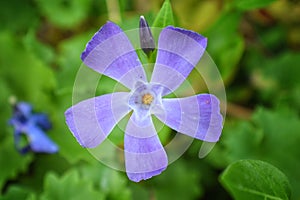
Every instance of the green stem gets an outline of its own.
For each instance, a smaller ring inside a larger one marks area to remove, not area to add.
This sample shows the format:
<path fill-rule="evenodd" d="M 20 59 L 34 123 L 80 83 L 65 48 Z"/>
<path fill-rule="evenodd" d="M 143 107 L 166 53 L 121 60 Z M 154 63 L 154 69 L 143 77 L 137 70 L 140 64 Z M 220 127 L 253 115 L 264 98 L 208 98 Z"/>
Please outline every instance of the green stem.
<path fill-rule="evenodd" d="M 119 0 L 106 0 L 107 7 L 108 13 L 108 18 L 109 20 L 114 22 L 117 23 L 121 23 L 121 15 L 120 11 Z"/>

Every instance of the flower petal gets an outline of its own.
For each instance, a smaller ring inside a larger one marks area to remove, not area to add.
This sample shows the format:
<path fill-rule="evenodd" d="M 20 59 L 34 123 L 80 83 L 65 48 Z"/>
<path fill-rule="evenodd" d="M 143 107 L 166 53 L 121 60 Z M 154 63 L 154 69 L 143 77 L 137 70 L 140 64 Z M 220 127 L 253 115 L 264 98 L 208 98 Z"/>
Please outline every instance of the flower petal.
<path fill-rule="evenodd" d="M 125 92 L 118 92 L 88 99 L 78 103 L 70 108 L 65 112 L 66 122 L 69 128 L 80 144 L 85 147 L 90 148 L 96 147 L 98 145 L 105 139 L 115 126 L 130 110 L 128 106 L 128 99 L 129 93 Z"/>
<path fill-rule="evenodd" d="M 29 139 L 29 143 L 30 147 L 34 152 L 47 153 L 54 153 L 58 151 L 58 146 L 38 127 L 34 125 L 30 125 L 29 127 L 28 125 L 28 129 L 26 133 L 28 135 Z"/>
<path fill-rule="evenodd" d="M 51 122 L 49 120 L 48 115 L 47 115 L 43 113 L 35 113 L 37 114 L 33 114 L 31 117 L 31 121 L 32 120 L 40 127 L 44 130 L 50 130 L 52 126 Z"/>
<path fill-rule="evenodd" d="M 141 80 L 146 81 L 146 77 L 145 72 L 133 47 L 126 35 L 119 26 L 111 22 L 107 22 L 93 37 L 89 42 L 86 47 L 85 51 L 82 53 L 81 58 L 86 65 L 91 68 L 100 73 L 108 76 L 120 82 L 126 86 L 131 89 L 134 87 L 136 80 Z"/>
<path fill-rule="evenodd" d="M 175 90 L 185 79 L 190 73 L 194 67 L 199 61 L 205 50 L 207 42 L 207 39 L 198 33 L 179 28 L 168 26 L 160 33 L 158 44 L 158 49 L 156 62 L 152 76 L 151 82 L 158 83 L 162 84 L 166 89 L 162 95 L 166 95 Z"/>
<path fill-rule="evenodd" d="M 24 116 L 25 117 L 30 117 L 32 110 L 32 106 L 28 103 L 24 102 L 20 102 L 16 104 L 14 109 L 15 113 L 13 114 L 19 114 Z"/>
<path fill-rule="evenodd" d="M 164 112 L 158 113 L 154 113 L 158 118 L 168 126 L 175 130 L 179 132 L 204 141 L 210 142 L 214 142 L 218 141 L 221 134 L 222 128 L 222 121 L 223 119 L 220 113 L 219 101 L 214 95 L 206 94 L 200 94 L 194 96 L 183 98 L 177 98 L 163 99 Z"/>
<path fill-rule="evenodd" d="M 150 117 L 146 120 L 133 126 L 129 124 L 134 123 L 137 121 L 131 118 L 126 129 L 124 140 L 125 159 L 125 163 L 127 175 L 130 180 L 137 182 L 148 179 L 159 174 L 167 168 L 168 162 L 167 156 L 165 151 L 156 133 L 154 126 Z M 143 132 L 152 132 L 149 137 L 141 137 L 139 136 L 135 137 L 138 133 L 143 134 Z M 134 122 L 130 122 L 133 120 Z"/>
<path fill-rule="evenodd" d="M 9 123 L 10 125 L 19 126 L 23 125 L 24 124 L 29 120 L 32 115 L 32 106 L 29 104 L 25 102 L 20 102 L 14 105 L 14 110 L 12 118 L 10 118 Z"/>
<path fill-rule="evenodd" d="M 139 115 L 137 115 L 135 111 L 134 111 L 129 121 L 128 122 L 126 129 L 126 134 L 136 138 L 148 138 L 157 135 L 156 131 L 153 125 L 150 115 L 147 114 L 149 113 L 144 113 L 149 116 L 147 117 L 145 117 L 142 122 L 141 119 Z"/>

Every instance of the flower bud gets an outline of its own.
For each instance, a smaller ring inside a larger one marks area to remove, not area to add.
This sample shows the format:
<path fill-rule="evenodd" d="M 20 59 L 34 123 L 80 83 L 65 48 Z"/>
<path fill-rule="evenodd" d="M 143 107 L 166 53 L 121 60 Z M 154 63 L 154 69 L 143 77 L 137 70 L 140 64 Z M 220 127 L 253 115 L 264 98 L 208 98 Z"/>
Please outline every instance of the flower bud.
<path fill-rule="evenodd" d="M 144 17 L 145 16 L 141 16 L 140 19 L 140 23 L 139 30 L 140 42 L 141 48 L 148 56 L 155 48 L 155 44 L 154 39 L 148 24 Z"/>

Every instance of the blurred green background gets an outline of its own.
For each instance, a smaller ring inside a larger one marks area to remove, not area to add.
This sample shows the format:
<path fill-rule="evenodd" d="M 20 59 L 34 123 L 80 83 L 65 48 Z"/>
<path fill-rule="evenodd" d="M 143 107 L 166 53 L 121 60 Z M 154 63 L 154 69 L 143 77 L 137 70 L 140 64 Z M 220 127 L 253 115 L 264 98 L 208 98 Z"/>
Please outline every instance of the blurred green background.
<path fill-rule="evenodd" d="M 275 167 L 276 172 L 262 175 L 278 181 L 285 179 L 291 184 L 291 199 L 300 199 L 300 80 L 300 1 L 296 0 L 223 0 L 171 0 L 175 25 L 201 33 L 208 38 L 208 52 L 216 63 L 226 86 L 227 100 L 227 114 L 222 137 L 210 154 L 202 160 L 197 157 L 202 142 L 195 141 L 185 154 L 160 175 L 149 180 L 138 183 L 128 181 L 126 174 L 106 167 L 91 156 L 88 151 L 79 145 L 66 126 L 63 113 L 72 103 L 72 90 L 76 74 L 81 64 L 80 55 L 89 39 L 108 20 L 116 22 L 125 30 L 137 28 L 140 15 L 144 15 L 151 25 L 163 4 L 163 0 L 2 0 L 0 6 L 0 128 L 0 199 L 92 199 L 149 199 L 153 200 L 160 199 L 289 199 L 280 196 L 273 187 L 264 191 L 274 192 L 277 198 L 259 194 L 251 197 L 239 195 L 246 183 L 251 183 L 251 187 L 261 180 L 252 180 L 250 176 L 243 181 L 238 178 L 249 173 L 248 169 L 239 176 L 235 170 L 240 170 L 233 163 L 242 159 L 250 159 L 264 161 Z M 9 100 L 12 96 L 21 101 L 31 102 L 35 111 L 48 113 L 54 128 L 47 133 L 60 147 L 59 153 L 53 155 L 29 153 L 21 156 L 14 147 L 13 130 L 7 122 L 13 113 Z M 112 82 L 103 82 L 102 94 L 108 92 Z M 230 168 L 237 179 L 230 183 Z M 289 194 L 289 190 L 281 187 L 282 191 Z M 281 171 L 285 176 L 275 175 Z M 173 132 L 166 137 L 172 137 Z M 226 168 L 228 173 L 223 173 Z"/>

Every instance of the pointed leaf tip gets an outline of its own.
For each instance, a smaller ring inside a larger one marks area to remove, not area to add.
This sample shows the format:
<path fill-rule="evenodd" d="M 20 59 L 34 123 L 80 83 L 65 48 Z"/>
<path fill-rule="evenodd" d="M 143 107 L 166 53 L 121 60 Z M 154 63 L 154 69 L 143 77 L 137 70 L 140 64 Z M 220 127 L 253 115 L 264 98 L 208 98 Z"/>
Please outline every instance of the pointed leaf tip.
<path fill-rule="evenodd" d="M 163 28 L 169 25 L 174 25 L 174 21 L 172 8 L 171 4 L 169 0 L 165 0 L 160 10 L 155 19 L 153 24 L 151 25 L 154 27 L 158 27 Z"/>

